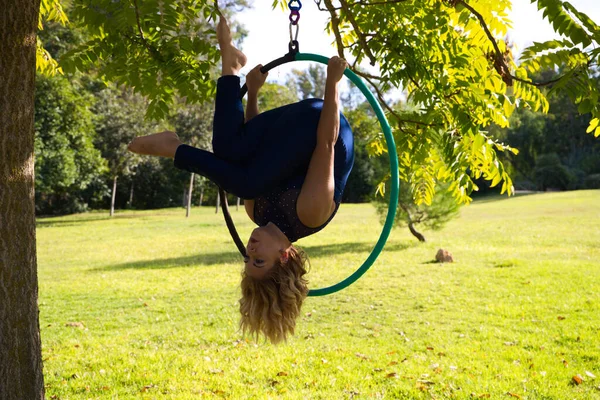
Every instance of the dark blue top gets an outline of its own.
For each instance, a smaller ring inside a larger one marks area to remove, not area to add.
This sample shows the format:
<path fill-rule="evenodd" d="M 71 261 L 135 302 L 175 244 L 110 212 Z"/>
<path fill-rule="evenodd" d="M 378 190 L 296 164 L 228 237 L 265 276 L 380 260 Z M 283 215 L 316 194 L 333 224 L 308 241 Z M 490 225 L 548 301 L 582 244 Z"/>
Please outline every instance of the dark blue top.
<path fill-rule="evenodd" d="M 213 153 L 181 144 L 177 150 L 174 161 L 175 166 L 207 177 L 228 192 L 245 199 L 255 199 L 254 220 L 260 227 L 270 222 L 278 226 L 292 242 L 321 230 L 333 217 L 320 227 L 310 228 L 301 224 L 296 211 L 296 205 L 316 143 L 317 128 L 323 104 L 322 99 L 309 99 L 261 113 L 244 124 L 243 108 L 239 95 L 239 78 L 234 76 L 220 77 L 217 86 L 217 94 L 213 130 Z M 338 209 L 346 182 L 354 161 L 353 140 L 351 129 L 345 117 L 341 114 L 339 136 L 334 148 L 335 153 L 334 170 L 335 187 L 334 200 L 337 205 L 334 214 Z"/>

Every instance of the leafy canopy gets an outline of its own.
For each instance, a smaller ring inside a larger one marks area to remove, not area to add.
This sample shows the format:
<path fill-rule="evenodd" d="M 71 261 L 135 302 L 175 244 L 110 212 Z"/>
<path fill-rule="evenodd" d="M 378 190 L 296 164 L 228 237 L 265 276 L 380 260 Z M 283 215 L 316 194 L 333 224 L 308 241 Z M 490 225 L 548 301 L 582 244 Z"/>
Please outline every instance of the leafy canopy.
<path fill-rule="evenodd" d="M 448 190 L 461 202 L 470 202 L 469 193 L 477 188 L 472 179 L 483 177 L 494 186 L 502 184 L 502 193 L 513 191 L 512 181 L 498 156 L 499 152 L 517 152 L 485 131 L 492 123 L 505 128 L 516 107 L 525 107 L 545 112 L 549 109 L 545 90 L 565 91 L 577 105 L 580 113 L 592 113 L 593 117 L 587 131 L 600 136 L 600 108 L 598 104 L 598 87 L 590 78 L 596 67 L 600 53 L 600 29 L 596 23 L 569 3 L 558 0 L 532 0 L 563 39 L 537 43 L 525 50 L 521 62 L 516 62 L 505 39 L 510 22 L 507 11 L 511 8 L 511 0 L 400 0 L 378 1 L 317 0 L 317 6 L 330 15 L 328 30 L 334 34 L 340 55 L 355 59 L 352 68 L 372 85 L 383 101 L 383 93 L 392 88 L 401 88 L 407 91 L 409 101 L 417 107 L 413 113 L 400 115 L 386 104 L 396 140 L 402 178 L 409 183 L 417 203 L 431 203 L 437 183 L 449 183 Z M 92 35 L 91 40 L 68 53 L 61 63 L 66 71 L 95 69 L 104 80 L 127 84 L 150 99 L 148 115 L 155 118 L 165 118 L 176 93 L 193 103 L 210 99 L 215 89 L 208 71 L 218 60 L 213 29 L 206 23 L 218 15 L 213 2 L 173 0 L 73 0 L 72 18 L 76 23 L 85 25 Z M 546 68 L 561 70 L 561 76 L 549 82 L 533 82 L 530 76 Z M 380 73 L 375 76 L 362 72 L 360 66 L 363 60 L 377 66 Z M 383 137 L 379 137 L 369 147 L 373 153 L 384 153 Z M 274 0 L 274 5 L 286 6 L 287 0 Z M 44 0 L 49 4 L 57 4 L 55 0 Z"/>

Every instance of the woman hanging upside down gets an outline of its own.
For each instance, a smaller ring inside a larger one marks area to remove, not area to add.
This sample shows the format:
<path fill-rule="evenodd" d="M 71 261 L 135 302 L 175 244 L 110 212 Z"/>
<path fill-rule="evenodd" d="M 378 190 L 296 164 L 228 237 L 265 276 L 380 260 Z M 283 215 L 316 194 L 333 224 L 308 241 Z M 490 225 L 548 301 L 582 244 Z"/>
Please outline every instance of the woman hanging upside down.
<path fill-rule="evenodd" d="M 252 233 L 246 247 L 247 256 L 241 284 L 242 296 L 240 302 L 241 328 L 253 335 L 262 333 L 274 343 L 285 340 L 288 334 L 293 334 L 301 306 L 308 293 L 306 274 L 306 255 L 291 243 L 320 231 L 332 220 L 340 204 L 344 188 L 354 160 L 353 138 L 349 123 L 340 112 L 337 86 L 347 66 L 346 61 L 336 56 L 329 59 L 324 100 L 310 99 L 258 114 L 257 95 L 268 74 L 261 74 L 259 65 L 247 74 L 248 99 L 245 118 L 240 96 L 240 80 L 237 75 L 246 62 L 246 56 L 233 46 L 230 31 L 226 21 L 221 19 L 216 30 L 222 58 L 222 77 L 218 80 L 213 128 L 213 153 L 182 144 L 174 132 L 167 131 L 134 139 L 129 146 L 130 151 L 140 154 L 174 158 L 175 167 L 206 176 L 226 191 L 244 199 L 245 208 L 249 218 L 259 226 Z"/>

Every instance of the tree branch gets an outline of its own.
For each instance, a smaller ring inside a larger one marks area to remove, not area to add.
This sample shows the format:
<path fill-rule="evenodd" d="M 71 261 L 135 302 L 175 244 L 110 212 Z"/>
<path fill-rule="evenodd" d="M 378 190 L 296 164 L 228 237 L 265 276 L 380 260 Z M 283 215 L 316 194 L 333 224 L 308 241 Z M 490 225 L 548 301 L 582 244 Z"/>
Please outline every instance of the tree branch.
<path fill-rule="evenodd" d="M 495 51 L 494 62 L 494 67 L 503 80 L 508 86 L 512 86 L 513 82 L 512 76 L 509 71 L 510 70 L 504 59 L 504 55 L 500 50 L 496 41 L 488 27 L 485 20 L 481 14 L 463 0 L 459 0 L 455 3 L 461 5 L 471 12 L 478 19 L 488 38 L 492 43 Z"/>
<path fill-rule="evenodd" d="M 388 111 L 389 113 L 393 115 L 400 124 L 410 123 L 414 124 L 418 126 L 432 127 L 438 124 L 429 124 L 418 121 L 403 118 L 395 111 L 389 106 L 383 96 L 383 94 L 380 89 L 371 79 L 382 79 L 379 77 L 373 76 L 362 72 L 357 70 L 353 71 L 358 75 L 362 77 L 366 81 L 376 90 L 377 96 L 379 100 Z"/>
<path fill-rule="evenodd" d="M 463 0 L 458 0 L 456 4 L 460 4 L 472 13 L 478 19 L 488 38 L 493 44 L 495 53 L 494 62 L 494 66 L 497 71 L 502 77 L 504 81 L 508 86 L 512 86 L 512 81 L 515 80 L 520 82 L 538 87 L 544 87 L 556 83 L 566 75 L 544 82 L 535 82 L 517 77 L 510 73 L 510 70 L 505 60 L 503 55 L 498 46 L 496 41 L 488 27 L 482 15 L 479 13 L 472 7 Z"/>
<path fill-rule="evenodd" d="M 345 0 L 339 0 L 343 10 L 346 14 L 346 16 L 350 22 L 354 29 L 354 32 L 357 36 L 363 50 L 366 54 L 370 61 L 370 63 L 373 67 L 376 63 L 376 59 L 371 51 L 365 38 L 361 32 L 352 12 L 349 10 L 348 5 Z"/>
<path fill-rule="evenodd" d="M 146 42 L 146 40 L 143 31 L 141 27 L 139 11 L 139 9 L 137 4 L 137 0 L 133 0 L 134 7 L 135 11 L 137 25 L 142 41 Z"/>
<path fill-rule="evenodd" d="M 348 4 L 349 7 L 360 6 L 368 6 L 383 5 L 396 4 L 405 2 L 408 0 L 390 0 L 388 1 L 375 1 L 371 2 L 359 1 L 352 3 Z"/>
<path fill-rule="evenodd" d="M 330 14 L 331 18 L 332 29 L 336 38 L 337 47 L 338 51 L 338 55 L 342 58 L 345 58 L 343 52 L 344 47 L 339 30 L 339 19 L 335 10 L 332 4 L 331 0 L 324 0 L 326 7 Z"/>
<path fill-rule="evenodd" d="M 163 60 L 160 54 L 157 49 L 150 45 L 146 39 L 141 26 L 139 11 L 137 0 L 133 0 L 134 10 L 135 8 L 136 21 L 142 44 L 150 53 L 154 57 L 161 62 Z"/>

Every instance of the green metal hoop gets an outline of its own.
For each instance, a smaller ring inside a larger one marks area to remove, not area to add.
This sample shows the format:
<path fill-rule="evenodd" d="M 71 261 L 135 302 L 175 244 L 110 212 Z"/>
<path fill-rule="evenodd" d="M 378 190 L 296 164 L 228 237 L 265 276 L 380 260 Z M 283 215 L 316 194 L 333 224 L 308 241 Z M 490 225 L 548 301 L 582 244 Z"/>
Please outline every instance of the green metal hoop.
<path fill-rule="evenodd" d="M 386 142 L 389 157 L 391 177 L 390 181 L 391 187 L 389 206 L 384 226 L 378 240 L 370 254 L 360 267 L 356 271 L 346 278 L 338 283 L 328 287 L 309 290 L 308 296 L 322 296 L 334 293 L 343 289 L 352 284 L 362 276 L 373 264 L 383 249 L 393 226 L 398 202 L 399 188 L 398 160 L 395 142 L 391 130 L 390 126 L 380 105 L 369 89 L 360 77 L 356 75 L 353 71 L 346 69 L 344 75 L 348 78 L 359 88 L 366 98 L 375 112 L 382 128 Z M 295 56 L 295 61 L 310 61 L 328 64 L 329 58 L 320 55 L 308 53 L 297 53 Z"/>

